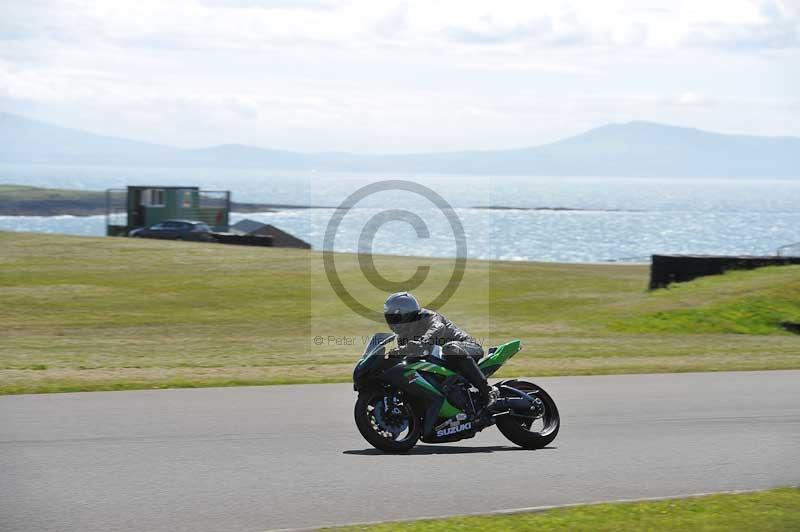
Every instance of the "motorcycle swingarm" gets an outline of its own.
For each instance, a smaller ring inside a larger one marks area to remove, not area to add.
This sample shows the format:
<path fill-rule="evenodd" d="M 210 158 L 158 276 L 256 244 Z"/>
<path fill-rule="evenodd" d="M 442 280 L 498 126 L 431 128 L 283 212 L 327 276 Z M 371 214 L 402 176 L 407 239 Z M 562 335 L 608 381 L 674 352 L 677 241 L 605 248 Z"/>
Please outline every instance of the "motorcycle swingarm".
<path fill-rule="evenodd" d="M 497 400 L 499 406 L 503 406 L 508 409 L 508 413 L 525 417 L 534 406 L 534 402 L 526 393 L 522 391 L 502 383 L 498 383 L 497 387 L 502 391 L 507 393 Z"/>

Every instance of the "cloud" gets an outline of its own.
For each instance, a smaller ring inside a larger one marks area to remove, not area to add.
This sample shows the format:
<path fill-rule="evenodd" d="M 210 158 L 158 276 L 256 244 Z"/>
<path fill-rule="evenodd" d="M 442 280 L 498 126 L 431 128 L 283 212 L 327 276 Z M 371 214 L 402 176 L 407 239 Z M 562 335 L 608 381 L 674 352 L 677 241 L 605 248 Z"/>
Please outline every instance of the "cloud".
<path fill-rule="evenodd" d="M 472 45 L 502 45 L 515 44 L 551 47 L 612 44 L 609 33 L 605 28 L 592 28 L 581 20 L 575 12 L 567 11 L 551 15 L 534 13 L 527 17 L 522 13 L 512 18 L 506 17 L 499 18 L 488 15 L 478 17 L 461 24 L 444 26 L 441 31 L 445 39 L 454 43 Z"/>
<path fill-rule="evenodd" d="M 670 102 L 682 107 L 707 107 L 712 106 L 715 104 L 714 100 L 696 92 L 687 91 L 681 94 L 675 99 Z"/>
<path fill-rule="evenodd" d="M 707 120 L 696 125 L 733 122 L 740 101 L 750 109 L 754 128 L 797 131 L 796 83 L 800 76 L 797 40 L 798 8 L 788 2 L 743 0 L 668 1 L 604 0 L 470 2 L 465 0 L 168 0 L 0 0 L 0 104 L 9 111 L 34 109 L 34 116 L 79 126 L 90 117 L 96 131 L 148 139 L 150 134 L 169 144 L 198 145 L 232 141 L 262 145 L 277 143 L 296 149 L 341 149 L 372 152 L 374 144 L 399 150 L 525 145 L 573 133 L 604 122 L 643 118 L 668 122 L 674 114 L 689 124 L 694 117 Z"/>
<path fill-rule="evenodd" d="M 552 28 L 549 18 L 539 18 L 524 23 L 507 26 L 500 26 L 492 24 L 484 24 L 479 27 L 446 27 L 443 32 L 446 38 L 456 42 L 470 44 L 503 44 L 512 42 L 550 39 L 552 35 Z"/>
<path fill-rule="evenodd" d="M 406 4 L 400 4 L 377 21 L 374 26 L 374 30 L 377 35 L 382 37 L 391 38 L 401 37 L 403 33 L 409 29 L 408 8 Z"/>
<path fill-rule="evenodd" d="M 71 6 L 65 3 L 52 0 L 31 0 L 22 2 L 3 2 L 0 6 L 0 40 L 7 41 L 23 41 L 47 39 L 60 40 L 67 40 L 86 33 L 94 34 L 99 27 L 96 22 L 85 16 L 84 12 L 76 6 Z"/>
<path fill-rule="evenodd" d="M 769 49 L 787 49 L 800 47 L 800 4 L 794 4 L 777 0 L 762 0 L 759 5 L 760 20 L 752 22 L 724 23 L 715 21 L 696 24 L 687 35 L 684 40 L 685 44 L 711 47 L 717 47 L 748 50 Z"/>
<path fill-rule="evenodd" d="M 433 3 L 416 0 L 385 2 L 354 0 L 137 0 L 121 10 L 118 2 L 103 0 L 6 0 L 0 14 L 0 40 L 32 43 L 46 54 L 46 41 L 56 41 L 60 47 L 106 45 L 147 49 L 242 50 L 303 46 L 366 50 L 388 44 L 395 49 L 422 50 L 460 54 L 470 48 L 585 49 L 601 48 L 637 50 L 696 46 L 727 49 L 772 49 L 797 47 L 800 41 L 800 8 L 788 2 L 764 0 L 754 5 L 751 0 L 710 1 L 692 10 L 683 10 L 668 2 L 643 8 L 626 0 L 541 4 L 515 0 L 491 4 L 443 0 Z"/>
<path fill-rule="evenodd" d="M 211 7 L 258 9 L 287 9 L 292 10 L 296 9 L 311 10 L 333 10 L 335 5 L 331 2 L 323 0 L 198 0 L 199 4 Z"/>
<path fill-rule="evenodd" d="M 601 73 L 601 70 L 597 68 L 577 65 L 568 63 L 563 61 L 558 62 L 556 61 L 549 62 L 532 60 L 528 60 L 521 58 L 512 57 L 510 58 L 497 58 L 493 61 L 487 61 L 473 60 L 457 65 L 460 68 L 479 71 L 483 71 L 556 74 L 575 76 L 592 76 Z"/>

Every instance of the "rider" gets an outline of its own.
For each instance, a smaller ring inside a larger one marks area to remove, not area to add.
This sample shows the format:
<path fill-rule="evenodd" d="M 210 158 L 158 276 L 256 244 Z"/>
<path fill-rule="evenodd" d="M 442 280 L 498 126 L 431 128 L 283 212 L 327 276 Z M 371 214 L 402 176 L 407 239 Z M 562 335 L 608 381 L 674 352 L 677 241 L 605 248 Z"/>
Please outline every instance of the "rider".
<path fill-rule="evenodd" d="M 397 336 L 398 345 L 406 349 L 423 348 L 437 345 L 441 346 L 443 359 L 455 370 L 469 380 L 480 392 L 489 407 L 499 395 L 497 388 L 489 385 L 486 378 L 476 362 L 483 357 L 484 351 L 480 344 L 437 311 L 421 308 L 414 296 L 407 292 L 398 292 L 389 296 L 384 305 L 384 314 L 387 324 Z"/>

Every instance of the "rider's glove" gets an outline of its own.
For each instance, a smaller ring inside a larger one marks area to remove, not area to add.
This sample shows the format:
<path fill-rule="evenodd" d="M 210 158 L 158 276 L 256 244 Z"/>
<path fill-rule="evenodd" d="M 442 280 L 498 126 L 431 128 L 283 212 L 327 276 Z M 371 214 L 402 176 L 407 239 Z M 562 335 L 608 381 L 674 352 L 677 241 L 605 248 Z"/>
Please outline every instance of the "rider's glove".
<path fill-rule="evenodd" d="M 413 341 L 409 341 L 403 345 L 399 349 L 399 354 L 408 359 L 413 359 L 420 358 L 424 356 L 419 342 Z"/>

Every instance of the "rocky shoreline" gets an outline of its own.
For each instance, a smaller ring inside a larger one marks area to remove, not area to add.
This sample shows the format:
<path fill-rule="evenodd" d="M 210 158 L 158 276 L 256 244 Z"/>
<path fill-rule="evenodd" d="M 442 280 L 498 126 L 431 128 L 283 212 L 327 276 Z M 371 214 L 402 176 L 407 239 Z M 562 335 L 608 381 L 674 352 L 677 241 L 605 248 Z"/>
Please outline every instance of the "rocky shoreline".
<path fill-rule="evenodd" d="M 63 189 L 52 189 L 18 185 L 0 185 L 0 216 L 91 216 L 102 215 L 106 213 L 106 192 Z M 247 203 L 231 202 L 231 211 L 241 213 L 273 212 L 288 209 L 327 208 L 299 205 Z"/>
<path fill-rule="evenodd" d="M 106 192 L 63 189 L 53 189 L 16 185 L 0 185 L 0 216 L 93 216 L 106 214 Z M 283 210 L 304 209 L 333 209 L 337 207 L 304 205 L 248 203 L 231 202 L 231 212 L 243 213 L 276 212 Z M 469 207 L 478 210 L 516 211 L 613 212 L 638 212 L 624 209 L 594 209 L 563 207 L 528 207 L 493 205 Z"/>
<path fill-rule="evenodd" d="M 583 212 L 642 212 L 640 211 L 621 209 L 596 209 L 582 208 L 560 207 L 528 207 L 508 206 L 490 205 L 488 206 L 474 206 L 473 209 L 484 210 L 513 211 L 548 211 Z"/>

